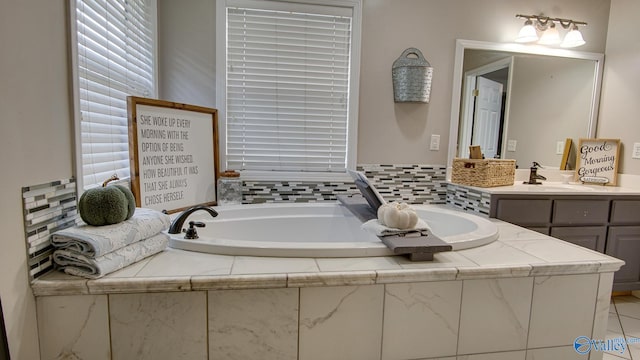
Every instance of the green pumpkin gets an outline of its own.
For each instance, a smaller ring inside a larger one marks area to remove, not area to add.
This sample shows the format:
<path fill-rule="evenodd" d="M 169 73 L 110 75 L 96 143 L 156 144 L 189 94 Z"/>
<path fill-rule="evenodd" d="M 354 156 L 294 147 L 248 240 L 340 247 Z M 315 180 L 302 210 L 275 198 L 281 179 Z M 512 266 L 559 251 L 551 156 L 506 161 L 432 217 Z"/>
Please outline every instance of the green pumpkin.
<path fill-rule="evenodd" d="M 90 189 L 83 193 L 78 203 L 78 209 L 80 216 L 84 222 L 90 225 L 98 226 L 116 224 L 131 218 L 135 211 L 135 199 L 131 191 L 127 188 L 121 185 L 116 185 L 106 186 L 110 181 L 119 180 L 115 175 L 104 182 L 101 187 Z"/>

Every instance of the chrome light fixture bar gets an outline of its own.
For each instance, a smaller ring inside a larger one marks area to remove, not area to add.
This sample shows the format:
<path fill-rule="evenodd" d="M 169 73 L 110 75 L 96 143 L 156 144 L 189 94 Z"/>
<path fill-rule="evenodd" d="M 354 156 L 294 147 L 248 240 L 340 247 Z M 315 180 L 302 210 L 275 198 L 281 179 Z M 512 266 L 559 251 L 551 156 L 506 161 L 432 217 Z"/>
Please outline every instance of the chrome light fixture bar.
<path fill-rule="evenodd" d="M 586 44 L 577 26 L 584 26 L 588 24 L 586 22 L 560 18 L 556 18 L 540 15 L 527 15 L 517 14 L 516 17 L 526 19 L 524 25 L 521 29 L 515 41 L 522 43 L 530 43 L 537 42 L 544 45 L 559 45 L 566 48 L 577 47 Z M 568 31 L 563 40 L 561 40 L 556 24 Z M 540 31 L 541 37 L 537 36 Z"/>

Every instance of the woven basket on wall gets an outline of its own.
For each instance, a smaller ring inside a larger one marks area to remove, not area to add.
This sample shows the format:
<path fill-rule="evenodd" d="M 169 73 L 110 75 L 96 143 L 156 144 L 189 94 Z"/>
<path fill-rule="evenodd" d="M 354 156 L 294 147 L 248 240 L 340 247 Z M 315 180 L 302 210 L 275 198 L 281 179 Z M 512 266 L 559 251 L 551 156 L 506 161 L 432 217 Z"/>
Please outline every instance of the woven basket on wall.
<path fill-rule="evenodd" d="M 482 187 L 506 186 L 514 184 L 515 174 L 515 165 L 516 161 L 511 159 L 465 159 L 457 158 L 453 160 L 452 169 L 452 175 L 451 182 L 463 185 Z"/>
<path fill-rule="evenodd" d="M 394 102 L 419 102 L 428 103 L 429 101 L 433 69 L 418 48 L 407 48 L 398 59 L 394 61 L 392 68 L 392 73 L 394 92 Z M 412 55 L 416 57 L 409 57 Z"/>

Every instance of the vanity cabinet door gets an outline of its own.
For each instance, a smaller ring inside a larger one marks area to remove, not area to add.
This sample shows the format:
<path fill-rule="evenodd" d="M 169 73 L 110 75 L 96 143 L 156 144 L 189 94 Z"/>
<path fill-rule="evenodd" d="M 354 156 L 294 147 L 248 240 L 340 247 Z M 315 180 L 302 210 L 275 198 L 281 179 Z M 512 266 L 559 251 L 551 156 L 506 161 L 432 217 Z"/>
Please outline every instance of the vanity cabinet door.
<path fill-rule="evenodd" d="M 605 250 L 605 246 L 607 234 L 607 230 L 606 226 L 584 226 L 582 227 L 552 227 L 550 235 L 552 236 L 583 247 L 603 253 Z"/>
<path fill-rule="evenodd" d="M 564 224 L 568 225 L 579 224 L 607 224 L 609 217 L 609 200 L 554 200 L 553 224 Z"/>
<path fill-rule="evenodd" d="M 518 225 L 529 227 L 538 225 L 539 226 L 544 226 L 549 224 L 551 213 L 552 200 L 548 199 L 499 199 L 497 205 L 496 218 Z"/>
<path fill-rule="evenodd" d="M 613 200 L 611 208 L 611 216 L 610 223 L 613 225 L 635 225 L 640 223 L 640 200 Z"/>
<path fill-rule="evenodd" d="M 636 284 L 627 290 L 637 289 L 640 284 L 640 226 L 611 226 L 609 228 L 606 249 L 606 254 L 610 255 L 626 262 L 622 267 L 614 274 L 614 283 L 634 283 Z M 617 290 L 624 290 L 618 287 Z"/>

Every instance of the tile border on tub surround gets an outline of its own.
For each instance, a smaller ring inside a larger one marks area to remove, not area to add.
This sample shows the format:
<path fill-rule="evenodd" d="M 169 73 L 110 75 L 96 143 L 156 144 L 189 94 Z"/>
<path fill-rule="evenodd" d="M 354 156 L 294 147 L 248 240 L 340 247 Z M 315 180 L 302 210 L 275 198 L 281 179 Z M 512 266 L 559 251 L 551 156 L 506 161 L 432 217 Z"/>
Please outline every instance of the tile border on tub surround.
<path fill-rule="evenodd" d="M 414 204 L 445 204 L 447 195 L 446 166 L 440 165 L 413 165 L 395 164 L 391 165 L 373 164 L 362 164 L 357 166 L 357 170 L 363 172 L 374 184 L 385 199 L 389 201 L 402 201 Z M 244 180 L 243 185 L 243 203 L 248 204 L 271 202 L 311 202 L 336 200 L 336 195 L 358 193 L 357 187 L 351 182 L 275 181 L 256 181 Z"/>
<path fill-rule="evenodd" d="M 450 204 L 459 209 L 488 217 L 490 209 L 490 199 L 491 195 L 488 193 L 473 189 L 463 186 L 459 186 L 455 184 L 447 183 L 446 203 Z"/>
<path fill-rule="evenodd" d="M 49 239 L 51 233 L 76 225 L 77 213 L 77 194 L 75 178 L 54 181 L 42 184 L 22 187 L 25 239 L 27 247 L 27 258 L 29 269 L 29 275 L 31 280 L 43 275 L 53 268 L 53 261 L 52 257 L 53 249 Z"/>

